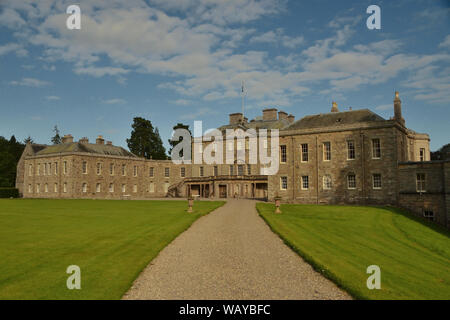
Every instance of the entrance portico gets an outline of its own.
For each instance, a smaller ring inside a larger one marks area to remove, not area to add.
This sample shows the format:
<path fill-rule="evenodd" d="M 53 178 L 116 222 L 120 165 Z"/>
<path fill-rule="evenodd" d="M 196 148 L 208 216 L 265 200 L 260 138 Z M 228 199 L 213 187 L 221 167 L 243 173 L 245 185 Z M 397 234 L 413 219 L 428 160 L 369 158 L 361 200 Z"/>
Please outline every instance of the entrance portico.
<path fill-rule="evenodd" d="M 267 199 L 267 176 L 258 175 L 242 176 L 233 176 L 230 175 L 226 176 L 217 176 L 203 177 L 187 178 L 183 181 L 186 189 L 186 195 L 189 196 L 204 198 L 237 198 L 260 199 Z"/>

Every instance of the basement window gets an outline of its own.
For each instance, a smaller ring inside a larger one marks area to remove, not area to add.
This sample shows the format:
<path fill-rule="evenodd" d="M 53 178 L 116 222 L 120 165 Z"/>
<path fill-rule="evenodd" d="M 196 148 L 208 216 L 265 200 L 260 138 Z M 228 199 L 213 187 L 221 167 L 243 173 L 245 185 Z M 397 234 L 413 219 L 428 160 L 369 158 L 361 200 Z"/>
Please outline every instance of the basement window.
<path fill-rule="evenodd" d="M 431 221 L 434 221 L 434 213 L 433 211 L 428 209 L 424 209 L 423 214 L 424 218 L 425 218 Z"/>

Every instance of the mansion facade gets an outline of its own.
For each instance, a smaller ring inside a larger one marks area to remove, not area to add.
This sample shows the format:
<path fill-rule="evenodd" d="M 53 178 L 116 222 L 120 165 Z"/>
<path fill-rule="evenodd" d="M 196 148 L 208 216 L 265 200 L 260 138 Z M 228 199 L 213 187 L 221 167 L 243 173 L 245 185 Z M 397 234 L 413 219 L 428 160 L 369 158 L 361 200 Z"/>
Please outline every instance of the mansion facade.
<path fill-rule="evenodd" d="M 393 108 L 394 117 L 385 119 L 367 109 L 339 111 L 337 104 L 333 102 L 331 112 L 303 117 L 296 121 L 294 116 L 273 108 L 264 110 L 261 116 L 250 121 L 241 113 L 230 114 L 228 124 L 217 129 L 224 133 L 228 129 L 279 130 L 279 171 L 273 175 L 261 175 L 262 163 L 250 163 L 247 151 L 244 160 L 229 164 L 184 163 L 178 165 L 169 160 L 152 160 L 141 158 L 120 147 L 106 141 L 100 135 L 93 144 L 85 137 L 76 142 L 71 135 L 64 136 L 61 144 L 51 146 L 28 143 L 18 164 L 16 184 L 24 198 L 148 199 L 161 197 L 248 198 L 271 200 L 280 196 L 283 202 L 321 204 L 367 204 L 390 205 L 403 207 L 445 226 L 450 226 L 450 161 L 430 161 L 429 136 L 407 128 L 403 119 L 401 101 L 396 91 Z M 248 149 L 248 142 L 242 145 L 233 140 L 232 150 L 236 154 L 240 148 Z M 264 148 L 270 148 L 270 138 Z M 205 148 L 212 141 L 203 143 Z"/>

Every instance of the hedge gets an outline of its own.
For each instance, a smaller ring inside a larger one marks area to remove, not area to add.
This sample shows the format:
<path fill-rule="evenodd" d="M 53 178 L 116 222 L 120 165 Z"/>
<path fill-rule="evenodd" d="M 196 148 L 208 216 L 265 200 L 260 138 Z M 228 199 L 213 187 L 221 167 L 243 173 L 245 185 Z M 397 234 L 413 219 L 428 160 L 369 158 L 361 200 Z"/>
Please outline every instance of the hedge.
<path fill-rule="evenodd" d="M 0 188 L 0 198 L 18 198 L 19 196 L 19 190 L 16 188 Z"/>

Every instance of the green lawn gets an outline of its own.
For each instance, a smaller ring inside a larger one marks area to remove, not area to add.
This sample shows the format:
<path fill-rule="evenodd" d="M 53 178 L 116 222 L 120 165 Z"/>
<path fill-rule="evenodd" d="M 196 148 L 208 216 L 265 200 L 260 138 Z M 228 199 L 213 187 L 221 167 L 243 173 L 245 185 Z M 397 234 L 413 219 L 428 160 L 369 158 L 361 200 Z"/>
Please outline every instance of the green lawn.
<path fill-rule="evenodd" d="M 222 205 L 224 202 L 194 202 L 194 213 L 186 213 L 187 201 L 119 201 L 97 200 L 0 200 L 0 299 L 120 299 L 146 265 L 168 244 L 178 235 L 189 227 L 196 219 Z M 68 290 L 66 284 L 67 277 L 66 268 L 70 265 L 78 265 L 81 269 L 81 290 Z"/>
<path fill-rule="evenodd" d="M 284 241 L 322 273 L 346 290 L 356 298 L 369 299 L 450 299 L 450 245 L 449 232 L 412 216 L 398 209 L 369 207 L 347 206 L 281 205 L 282 214 L 278 215 L 273 213 L 275 209 L 274 204 L 258 203 L 257 208 L 260 214 L 275 232 L 279 234 Z M 369 290 L 366 285 L 367 277 L 366 270 L 369 265 L 378 265 L 381 270 L 381 290 Z"/>

